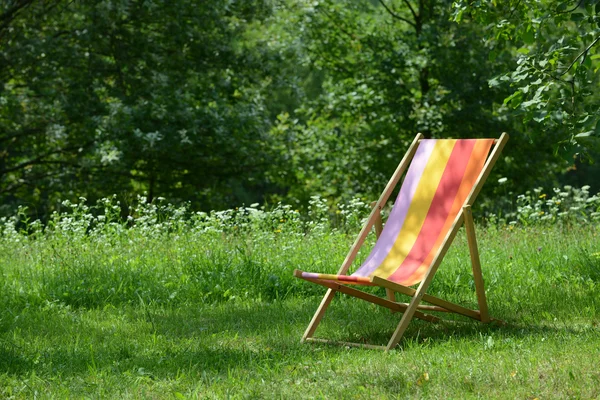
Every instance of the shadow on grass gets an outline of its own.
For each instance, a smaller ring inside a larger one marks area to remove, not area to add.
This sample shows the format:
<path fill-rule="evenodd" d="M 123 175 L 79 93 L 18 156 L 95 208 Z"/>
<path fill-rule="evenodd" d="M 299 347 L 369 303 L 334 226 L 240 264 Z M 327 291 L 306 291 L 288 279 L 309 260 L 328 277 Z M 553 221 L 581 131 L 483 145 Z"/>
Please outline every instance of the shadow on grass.
<path fill-rule="evenodd" d="M 129 307 L 89 310 L 62 308 L 47 310 L 28 309 L 12 324 L 3 323 L 0 335 L 0 372 L 20 376 L 34 372 L 39 376 L 65 376 L 84 375 L 102 371 L 120 374 L 140 375 L 150 379 L 172 379 L 183 369 L 187 375 L 209 380 L 223 380 L 231 370 L 252 370 L 264 366 L 274 369 L 312 362 L 324 354 L 336 362 L 347 351 L 376 352 L 372 350 L 350 350 L 339 346 L 300 344 L 299 340 L 318 303 L 317 298 L 270 303 L 229 303 L 212 306 L 190 305 L 176 308 L 162 307 Z M 408 351 L 415 345 L 443 345 L 451 340 L 480 341 L 482 337 L 492 335 L 517 339 L 530 336 L 577 335 L 582 330 L 564 324 L 544 325 L 522 325 L 516 320 L 510 320 L 505 325 L 481 324 L 475 321 L 452 321 L 433 324 L 414 320 L 409 326 L 400 346 Z M 386 345 L 402 315 L 352 299 L 341 298 L 334 302 L 317 333 L 317 337 L 325 337 L 334 340 Z"/>
<path fill-rule="evenodd" d="M 101 310 L 72 309 L 67 307 L 51 309 L 22 309 L 18 319 L 8 324 L 6 318 L 0 326 L 0 374 L 22 375 L 34 372 L 39 376 L 48 376 L 60 372 L 61 376 L 88 374 L 95 371 L 108 370 L 115 372 L 131 371 L 163 378 L 172 378 L 179 370 L 187 370 L 189 374 L 224 374 L 233 369 L 249 369 L 269 362 L 288 363 L 287 358 L 292 357 L 290 363 L 312 358 L 310 348 L 300 345 L 299 339 L 304 323 L 310 316 L 298 301 L 272 304 L 246 304 L 232 303 L 213 306 L 187 306 L 178 308 L 152 307 L 126 307 Z"/>
<path fill-rule="evenodd" d="M 583 324 L 575 324 L 571 321 L 551 320 L 539 318 L 530 323 L 516 315 L 510 318 L 504 317 L 504 321 L 494 321 L 486 324 L 464 317 L 441 313 L 434 313 L 443 319 L 436 324 L 413 319 L 410 323 L 397 348 L 404 349 L 424 343 L 430 345 L 443 344 L 449 341 L 480 341 L 484 338 L 490 336 L 512 338 L 518 340 L 535 336 L 578 335 L 588 332 L 600 333 L 600 324 L 596 321 L 587 321 Z M 369 306 L 351 304 L 351 300 L 337 306 L 333 303 L 316 333 L 316 337 L 325 338 L 338 341 L 378 345 L 386 345 L 400 321 L 402 315 L 398 313 L 392 313 L 386 309 L 381 309 Z"/>

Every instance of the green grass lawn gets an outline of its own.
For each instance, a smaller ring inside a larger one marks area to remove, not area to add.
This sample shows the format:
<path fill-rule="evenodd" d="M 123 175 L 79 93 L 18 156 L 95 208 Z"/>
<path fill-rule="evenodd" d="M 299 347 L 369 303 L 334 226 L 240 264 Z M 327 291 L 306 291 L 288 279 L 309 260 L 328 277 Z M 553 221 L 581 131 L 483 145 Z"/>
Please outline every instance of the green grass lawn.
<path fill-rule="evenodd" d="M 595 226 L 542 225 L 533 227 L 477 228 L 490 314 L 506 323 L 485 325 L 459 317 L 436 324 L 413 320 L 398 347 L 390 352 L 317 344 L 300 344 L 299 340 L 325 289 L 291 277 L 294 268 L 330 272 L 337 270 L 355 235 L 329 231 L 314 233 L 252 231 L 244 233 L 202 232 L 184 228 L 152 233 L 139 228 L 78 234 L 72 229 L 41 234 L 34 238 L 5 231 L 0 242 L 0 398 L 366 398 L 516 398 L 600 398 L 600 244 Z M 385 345 L 401 316 L 353 298 L 337 296 L 315 336 L 338 340 Z M 473 307 L 476 302 L 465 237 L 461 232 L 439 271 L 428 293 Z"/>

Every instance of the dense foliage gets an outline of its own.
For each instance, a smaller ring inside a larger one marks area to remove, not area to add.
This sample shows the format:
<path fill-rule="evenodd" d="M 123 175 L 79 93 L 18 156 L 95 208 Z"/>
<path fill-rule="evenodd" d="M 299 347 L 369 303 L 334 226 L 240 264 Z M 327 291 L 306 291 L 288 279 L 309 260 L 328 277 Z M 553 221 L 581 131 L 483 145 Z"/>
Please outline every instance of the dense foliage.
<path fill-rule="evenodd" d="M 471 19 L 486 27 L 491 58 L 495 58 L 507 50 L 506 43 L 511 44 L 508 49 L 517 60 L 514 69 L 505 72 L 490 82 L 492 86 L 509 83 L 513 92 L 503 102 L 518 113 L 525 123 L 532 121 L 537 128 L 563 144 L 576 143 L 579 149 L 589 146 L 597 149 L 600 144 L 600 96 L 596 89 L 599 83 L 600 55 L 596 47 L 600 41 L 600 2 L 596 0 L 580 0 L 576 1 L 548 1 L 528 2 L 516 1 L 471 3 L 464 1 L 455 2 L 454 20 Z"/>
<path fill-rule="evenodd" d="M 268 8 L 260 1 L 231 3 L 228 7 L 184 0 L 172 1 L 29 2 L 3 31 L 0 74 L 3 82 L 0 115 L 0 139 L 4 144 L 0 160 L 1 193 L 5 201 L 27 201 L 47 210 L 56 206 L 57 196 L 68 197 L 80 195 L 96 197 L 103 192 L 126 194 L 145 191 L 150 201 L 159 194 L 177 200 L 192 199 L 204 207 L 225 203 L 237 191 L 237 201 L 244 198 L 251 189 L 261 185 L 261 173 L 268 162 L 268 122 L 261 90 L 269 67 L 276 65 L 261 45 L 244 36 L 248 26 L 261 16 L 268 15 Z"/>
<path fill-rule="evenodd" d="M 491 208 L 514 207 L 515 195 L 535 186 L 551 187 L 561 180 L 597 188 L 597 171 L 581 163 L 583 153 L 593 158 L 598 126 L 598 6 L 595 1 L 562 2 L 556 7 L 548 3 L 376 0 L 273 0 L 191 1 L 137 0 L 67 1 L 11 0 L 0 3 L 0 214 L 9 215 L 20 205 L 26 204 L 35 218 L 49 219 L 52 211 L 61 209 L 61 200 L 84 196 L 92 201 L 117 193 L 127 215 L 140 194 L 150 201 L 162 196 L 177 204 L 189 201 L 196 210 L 224 209 L 244 204 L 284 201 L 303 209 L 316 194 L 332 203 L 358 197 L 375 199 L 416 132 L 432 137 L 495 137 L 507 130 L 512 138 L 491 179 L 483 196 Z"/>

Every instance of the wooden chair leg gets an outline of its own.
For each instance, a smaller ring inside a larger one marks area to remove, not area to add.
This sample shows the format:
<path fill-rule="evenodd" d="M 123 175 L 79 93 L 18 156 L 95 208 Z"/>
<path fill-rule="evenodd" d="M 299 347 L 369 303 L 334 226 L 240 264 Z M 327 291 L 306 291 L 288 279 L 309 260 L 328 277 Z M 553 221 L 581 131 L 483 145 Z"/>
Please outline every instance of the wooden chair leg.
<path fill-rule="evenodd" d="M 490 322 L 490 318 L 485 293 L 484 283 L 482 275 L 479 255 L 474 226 L 471 207 L 469 206 L 463 207 L 465 220 L 465 226 L 470 254 L 473 273 L 481 321 L 485 323 Z"/>
<path fill-rule="evenodd" d="M 323 299 L 314 315 L 305 332 L 301 340 L 303 342 L 312 337 L 323 317 L 334 296 L 336 291 L 332 289 L 328 289 Z"/>
<path fill-rule="evenodd" d="M 391 289 L 389 288 L 385 288 L 386 292 L 386 296 L 388 300 L 395 302 L 397 301 L 396 298 L 395 292 Z"/>
<path fill-rule="evenodd" d="M 385 288 L 386 294 L 387 299 L 390 301 L 395 302 L 397 301 L 395 292 L 391 289 L 387 288 Z M 391 310 L 392 313 L 396 313 L 398 311 Z"/>
<path fill-rule="evenodd" d="M 453 241 L 460 227 L 464 220 L 464 209 L 456 218 L 452 227 L 445 237 L 443 246 L 438 251 L 432 262 L 431 266 L 421 282 L 412 299 L 404 313 L 402 318 L 397 328 L 389 342 L 386 348 L 386 352 L 390 350 L 398 344 L 416 311 L 418 306 L 425 295 L 427 289 L 431 283 L 435 274 L 449 247 Z"/>
<path fill-rule="evenodd" d="M 424 290 L 421 291 L 421 286 L 418 291 L 422 293 L 421 295 L 415 295 L 411 300 L 407 308 L 404 312 L 402 317 L 395 331 L 387 345 L 385 349 L 386 352 L 394 348 L 399 342 L 412 319 L 412 318 L 416 311 L 421 299 L 422 295 L 426 291 Z"/>

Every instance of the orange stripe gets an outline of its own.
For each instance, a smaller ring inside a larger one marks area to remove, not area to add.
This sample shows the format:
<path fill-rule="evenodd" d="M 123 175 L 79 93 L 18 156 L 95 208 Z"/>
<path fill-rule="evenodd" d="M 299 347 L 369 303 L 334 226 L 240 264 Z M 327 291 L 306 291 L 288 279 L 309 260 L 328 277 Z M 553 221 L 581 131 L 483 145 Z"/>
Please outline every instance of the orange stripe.
<path fill-rule="evenodd" d="M 401 265 L 387 278 L 394 281 L 403 281 L 413 275 L 430 252 L 445 225 L 452 208 L 465 174 L 476 140 L 461 140 L 456 142 L 451 155 L 446 166 L 421 230 L 415 243 Z"/>
<path fill-rule="evenodd" d="M 447 164 L 455 144 L 457 140 L 440 140 L 437 141 L 424 170 L 408 210 L 407 216 L 403 225 L 392 247 L 383 261 L 371 275 L 376 275 L 383 278 L 387 278 L 396 271 L 406 258 L 417 239 L 418 235 L 421 230 Z"/>
<path fill-rule="evenodd" d="M 447 234 L 463 206 L 466 199 L 476 182 L 483 168 L 484 164 L 494 140 L 478 140 L 474 148 L 459 189 L 451 210 L 441 231 L 433 247 L 423 262 L 415 272 L 410 276 L 398 283 L 408 286 L 413 285 L 420 282 L 428 269 L 442 244 Z"/>
<path fill-rule="evenodd" d="M 302 272 L 302 278 L 309 280 L 320 280 L 335 281 L 342 282 L 346 284 L 369 285 L 374 285 L 368 277 L 350 276 L 346 275 L 324 274 L 318 273 Z"/>

